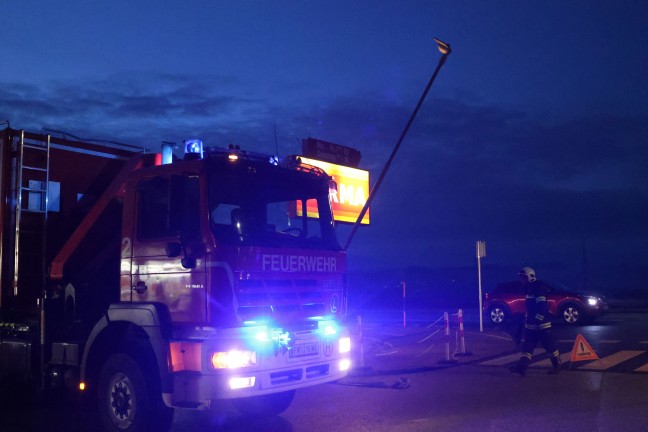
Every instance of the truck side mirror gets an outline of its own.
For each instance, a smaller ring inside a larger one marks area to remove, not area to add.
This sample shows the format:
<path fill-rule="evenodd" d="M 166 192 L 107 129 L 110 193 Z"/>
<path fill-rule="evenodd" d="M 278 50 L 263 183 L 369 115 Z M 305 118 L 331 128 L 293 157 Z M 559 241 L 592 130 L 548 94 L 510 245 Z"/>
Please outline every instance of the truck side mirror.
<path fill-rule="evenodd" d="M 174 258 L 180 256 L 182 253 L 182 248 L 180 243 L 178 242 L 168 242 L 165 246 L 165 250 L 167 258 Z"/>
<path fill-rule="evenodd" d="M 184 268 L 188 269 L 192 269 L 195 268 L 197 263 L 196 258 L 192 257 L 185 257 L 181 259 L 181 264 Z"/>
<path fill-rule="evenodd" d="M 197 258 L 203 256 L 206 252 L 204 243 L 189 242 L 184 244 L 184 256 L 181 260 L 182 266 L 187 269 L 192 269 L 196 267 L 197 263 Z"/>

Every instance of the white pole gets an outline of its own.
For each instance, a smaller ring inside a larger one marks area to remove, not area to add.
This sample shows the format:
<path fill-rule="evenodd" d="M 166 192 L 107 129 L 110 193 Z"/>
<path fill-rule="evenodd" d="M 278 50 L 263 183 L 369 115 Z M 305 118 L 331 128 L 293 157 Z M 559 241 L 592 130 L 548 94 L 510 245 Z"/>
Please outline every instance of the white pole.
<path fill-rule="evenodd" d="M 360 359 L 360 368 L 364 368 L 365 364 L 364 357 L 364 337 L 362 321 L 362 316 L 358 314 L 357 319 L 359 331 L 359 343 L 360 355 L 359 353 Z"/>
<path fill-rule="evenodd" d="M 480 266 L 481 257 L 478 256 L 478 270 L 479 302 L 479 308 L 480 328 L 480 332 L 483 332 L 483 320 L 482 301 L 482 293 L 481 272 L 481 264 Z"/>
<path fill-rule="evenodd" d="M 463 313 L 462 309 L 458 309 L 458 314 L 459 332 L 460 340 L 461 354 L 466 356 L 465 336 L 463 318 Z"/>
<path fill-rule="evenodd" d="M 445 328 L 444 335 L 445 346 L 446 358 L 446 362 L 450 362 L 450 344 L 449 317 L 448 312 L 444 312 L 444 324 Z"/>
<path fill-rule="evenodd" d="M 486 256 L 486 246 L 485 241 L 477 241 L 476 246 L 476 255 L 478 262 L 478 274 L 479 308 L 479 312 L 480 332 L 483 332 L 483 328 L 482 293 L 481 268 L 481 257 Z"/>

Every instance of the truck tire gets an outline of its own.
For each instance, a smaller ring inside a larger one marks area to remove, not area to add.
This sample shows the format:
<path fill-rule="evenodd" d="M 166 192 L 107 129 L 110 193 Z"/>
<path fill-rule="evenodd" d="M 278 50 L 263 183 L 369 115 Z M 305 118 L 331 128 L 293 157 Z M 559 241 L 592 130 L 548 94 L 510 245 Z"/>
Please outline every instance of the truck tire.
<path fill-rule="evenodd" d="M 284 392 L 238 399 L 233 399 L 232 403 L 237 410 L 242 414 L 246 416 L 275 416 L 286 410 L 291 404 L 295 394 L 295 390 L 293 390 Z"/>
<path fill-rule="evenodd" d="M 97 401 L 100 421 L 104 431 L 109 432 L 144 432 L 155 431 L 164 432 L 169 430 L 173 417 L 173 409 L 166 407 L 156 389 L 157 387 L 153 379 L 147 379 L 138 363 L 130 355 L 119 353 L 110 356 L 102 366 L 99 378 Z"/>

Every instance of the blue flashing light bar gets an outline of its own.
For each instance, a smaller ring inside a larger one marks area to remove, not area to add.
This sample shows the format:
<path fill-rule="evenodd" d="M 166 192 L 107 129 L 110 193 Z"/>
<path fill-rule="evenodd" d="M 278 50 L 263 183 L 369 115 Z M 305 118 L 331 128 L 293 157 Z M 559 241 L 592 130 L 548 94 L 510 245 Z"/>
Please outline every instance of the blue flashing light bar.
<path fill-rule="evenodd" d="M 198 139 L 190 139 L 184 141 L 185 151 L 185 158 L 190 158 L 203 159 L 203 142 Z"/>

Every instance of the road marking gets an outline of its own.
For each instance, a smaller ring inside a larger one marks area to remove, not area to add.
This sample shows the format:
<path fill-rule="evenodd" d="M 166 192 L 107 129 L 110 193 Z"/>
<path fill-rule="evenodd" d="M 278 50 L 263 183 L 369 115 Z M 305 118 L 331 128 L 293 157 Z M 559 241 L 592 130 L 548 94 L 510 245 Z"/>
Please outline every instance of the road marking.
<path fill-rule="evenodd" d="M 578 362 L 574 362 L 572 365 L 574 369 L 583 370 L 601 371 L 609 369 L 622 363 L 645 353 L 645 350 L 623 350 L 587 364 L 583 366 L 578 366 Z M 481 365 L 494 366 L 502 366 L 517 361 L 520 357 L 520 352 L 511 354 L 478 363 Z M 529 364 L 529 368 L 542 368 L 551 366 L 551 361 L 549 357 Z M 560 355 L 561 362 L 565 363 L 570 362 L 571 352 L 565 352 Z M 648 372 L 648 363 L 634 370 L 634 372 Z M 544 353 L 544 349 L 536 348 L 533 354 L 534 357 Z M 648 344 L 648 341 L 643 342 Z"/>
<path fill-rule="evenodd" d="M 601 340 L 597 341 L 597 344 L 614 344 L 622 342 L 621 340 Z M 561 343 L 567 343 L 572 344 L 574 343 L 574 339 L 570 339 L 568 340 L 562 339 L 564 340 L 559 340 L 556 342 Z M 645 342 L 648 343 L 648 341 Z"/>
<path fill-rule="evenodd" d="M 506 356 L 497 358 L 479 363 L 485 365 L 502 366 L 509 363 L 519 360 L 521 353 L 517 352 L 519 353 L 514 353 Z M 543 349 L 536 348 L 533 353 L 534 356 L 539 354 L 545 350 L 541 350 Z"/>
<path fill-rule="evenodd" d="M 605 370 L 617 365 L 630 359 L 640 355 L 647 351 L 643 351 L 623 350 L 615 353 L 609 356 L 601 358 L 597 361 L 595 361 L 583 366 L 577 368 L 580 370 Z"/>
<path fill-rule="evenodd" d="M 552 359 L 549 358 L 530 364 L 529 367 L 546 367 L 551 366 L 551 360 Z M 571 355 L 571 351 L 566 353 L 560 354 L 560 359 L 562 363 L 569 361 Z"/>

